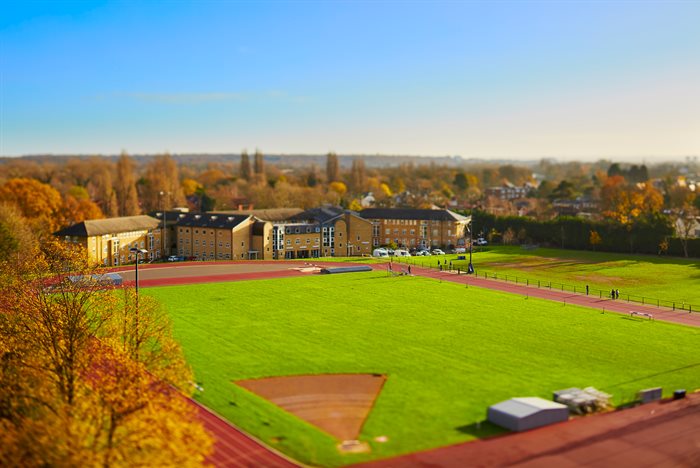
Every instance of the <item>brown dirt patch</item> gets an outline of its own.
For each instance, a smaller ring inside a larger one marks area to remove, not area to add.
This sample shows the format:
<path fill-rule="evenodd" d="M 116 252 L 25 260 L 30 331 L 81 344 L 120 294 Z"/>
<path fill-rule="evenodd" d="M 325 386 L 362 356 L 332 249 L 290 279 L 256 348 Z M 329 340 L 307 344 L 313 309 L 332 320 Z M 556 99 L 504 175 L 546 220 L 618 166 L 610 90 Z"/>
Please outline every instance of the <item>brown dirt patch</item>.
<path fill-rule="evenodd" d="M 236 381 L 236 384 L 270 401 L 290 413 L 312 424 L 341 441 L 357 439 L 367 416 L 386 379 L 384 375 L 370 374 L 328 374 L 324 375 L 290 376 Z"/>

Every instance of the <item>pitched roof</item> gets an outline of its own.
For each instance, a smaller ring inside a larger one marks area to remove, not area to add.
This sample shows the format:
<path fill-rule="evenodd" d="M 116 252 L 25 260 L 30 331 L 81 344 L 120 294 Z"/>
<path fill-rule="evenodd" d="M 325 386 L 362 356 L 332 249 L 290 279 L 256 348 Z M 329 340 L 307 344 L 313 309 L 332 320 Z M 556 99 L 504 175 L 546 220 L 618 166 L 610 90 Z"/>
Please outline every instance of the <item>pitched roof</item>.
<path fill-rule="evenodd" d="M 288 220 L 289 218 L 302 212 L 303 210 L 299 208 L 274 208 L 272 209 L 260 209 L 236 211 L 220 211 L 210 212 L 210 214 L 242 215 L 251 215 L 261 220 L 275 222 Z"/>
<path fill-rule="evenodd" d="M 176 224 L 177 226 L 192 227 L 203 227 L 225 229 L 230 229 L 234 228 L 244 221 L 250 219 L 250 215 L 215 214 L 213 213 L 184 213 L 179 216 L 179 219 Z"/>
<path fill-rule="evenodd" d="M 289 221 L 312 221 L 321 223 L 325 223 L 344 214 L 344 210 L 340 207 L 332 206 L 324 206 L 316 208 L 312 208 L 297 214 L 289 218 Z"/>
<path fill-rule="evenodd" d="M 121 217 L 95 220 L 88 220 L 78 223 L 54 233 L 57 236 L 68 236 L 83 237 L 96 236 L 126 232 L 155 229 L 159 227 L 160 223 L 158 219 L 145 215 Z"/>
<path fill-rule="evenodd" d="M 422 220 L 453 221 L 469 221 L 470 218 L 458 214 L 446 209 L 431 210 L 433 209 L 413 209 L 391 208 L 369 208 L 361 211 L 359 215 L 366 219 L 399 219 Z"/>

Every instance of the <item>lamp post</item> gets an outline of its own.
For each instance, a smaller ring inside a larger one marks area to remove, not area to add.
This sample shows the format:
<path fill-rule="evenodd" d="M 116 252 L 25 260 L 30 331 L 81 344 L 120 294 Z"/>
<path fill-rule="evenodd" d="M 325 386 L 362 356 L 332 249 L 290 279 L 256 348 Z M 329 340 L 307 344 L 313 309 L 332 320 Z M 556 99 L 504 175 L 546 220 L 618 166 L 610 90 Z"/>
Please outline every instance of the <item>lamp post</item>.
<path fill-rule="evenodd" d="M 469 262 L 467 274 L 473 274 L 474 270 L 472 262 L 472 252 L 473 244 L 472 232 L 473 230 L 471 217 L 470 219 L 468 228 L 469 234 Z"/>
<path fill-rule="evenodd" d="M 167 258 L 168 254 L 167 247 L 167 236 L 166 219 L 165 204 L 163 200 L 163 197 L 165 194 L 164 190 L 159 192 L 161 204 L 161 209 L 163 217 L 163 226 L 162 235 L 163 247 L 162 258 Z"/>
<path fill-rule="evenodd" d="M 137 303 L 138 301 L 139 285 L 138 279 L 138 275 L 139 255 L 147 254 L 145 253 L 149 252 L 145 249 L 135 248 L 131 248 L 128 250 L 132 253 L 135 253 L 136 257 L 135 274 L 135 288 L 137 299 Z"/>

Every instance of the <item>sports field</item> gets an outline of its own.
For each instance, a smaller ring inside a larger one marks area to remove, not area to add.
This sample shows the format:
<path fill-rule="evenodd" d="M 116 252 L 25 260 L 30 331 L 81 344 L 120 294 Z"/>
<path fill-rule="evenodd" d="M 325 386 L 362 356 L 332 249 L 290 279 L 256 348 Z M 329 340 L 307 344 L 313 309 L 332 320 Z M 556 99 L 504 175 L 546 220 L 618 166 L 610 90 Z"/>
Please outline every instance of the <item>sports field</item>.
<path fill-rule="evenodd" d="M 142 291 L 161 300 L 172 315 L 175 331 L 203 389 L 198 399 L 245 430 L 295 458 L 307 463 L 332 466 L 451 444 L 496 433 L 496 428 L 481 422 L 489 405 L 514 396 L 539 396 L 550 399 L 552 390 L 590 385 L 613 394 L 616 405 L 632 400 L 638 389 L 661 385 L 667 395 L 677 388 L 695 389 L 700 387 L 700 330 L 668 323 L 647 321 L 576 307 L 418 277 L 388 277 L 382 272 L 318 276 L 154 288 Z M 370 454 L 340 455 L 331 437 L 231 383 L 239 379 L 325 373 L 381 373 L 389 377 L 365 424 L 361 438 L 373 446 Z M 387 436 L 385 444 L 373 441 L 376 436 Z"/>
<path fill-rule="evenodd" d="M 700 260 L 671 257 L 643 255 L 634 255 L 599 252 L 541 248 L 526 250 L 518 246 L 490 246 L 477 249 L 473 255 L 473 262 L 478 274 L 486 271 L 517 276 L 523 279 L 561 282 L 582 287 L 586 285 L 607 291 L 613 288 L 621 290 L 621 294 L 631 294 L 676 302 L 680 304 L 684 302 L 700 305 Z M 414 263 L 436 266 L 437 260 L 452 260 L 454 267 L 466 268 L 468 261 L 456 261 L 457 255 L 411 257 L 407 259 Z"/>

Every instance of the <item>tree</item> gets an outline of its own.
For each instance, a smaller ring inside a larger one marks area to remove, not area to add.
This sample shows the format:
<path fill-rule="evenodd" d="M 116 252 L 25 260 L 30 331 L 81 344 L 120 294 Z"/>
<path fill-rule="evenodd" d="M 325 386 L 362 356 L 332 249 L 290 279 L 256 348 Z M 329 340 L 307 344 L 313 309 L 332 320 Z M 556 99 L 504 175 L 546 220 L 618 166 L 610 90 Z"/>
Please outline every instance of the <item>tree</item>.
<path fill-rule="evenodd" d="M 178 347 L 174 345 L 169 326 L 148 302 L 142 308 L 134 300 L 134 292 L 128 289 L 123 299 L 110 287 L 92 276 L 101 273 L 89 264 L 85 250 L 58 242 L 48 242 L 36 256 L 0 264 L 0 433 L 0 465 L 89 466 L 162 465 L 173 463 L 187 465 L 201 463 L 212 442 L 195 418 L 196 411 L 172 385 L 190 391 L 189 373 Z M 133 317 L 140 317 L 139 326 L 133 326 Z M 140 340 L 139 347 L 133 346 L 135 336 Z M 125 326 L 124 316 L 132 321 Z"/>
<path fill-rule="evenodd" d="M 365 163 L 363 159 L 359 159 L 355 158 L 352 163 L 351 174 L 351 187 L 353 193 L 359 193 L 363 192 L 365 184 L 366 174 L 365 167 Z"/>
<path fill-rule="evenodd" d="M 597 231 L 593 230 L 591 230 L 589 234 L 589 243 L 593 248 L 594 252 L 596 249 L 596 247 L 602 243 L 602 239 L 600 235 Z"/>
<path fill-rule="evenodd" d="M 155 157 L 146 167 L 146 173 L 144 177 L 140 182 L 142 204 L 146 212 L 164 209 L 167 210 L 171 205 L 180 206 L 184 204 L 184 197 L 179 177 L 179 170 L 177 164 L 169 154 Z"/>
<path fill-rule="evenodd" d="M 264 155 L 260 150 L 256 149 L 254 160 L 254 167 L 256 178 L 258 182 L 262 182 L 265 180 L 265 176 Z"/>
<path fill-rule="evenodd" d="M 695 194 L 691 194 L 686 199 L 681 209 L 676 211 L 672 218 L 676 235 L 680 242 L 683 249 L 684 256 L 688 258 L 688 242 L 693 236 L 694 232 L 700 221 L 700 210 L 694 205 Z"/>
<path fill-rule="evenodd" d="M 116 195 L 119 216 L 132 216 L 140 213 L 138 195 L 134 173 L 134 163 L 127 153 L 123 152 L 118 160 L 116 168 L 116 178 L 114 186 L 114 190 Z"/>
<path fill-rule="evenodd" d="M 252 176 L 250 163 L 248 154 L 246 150 L 244 150 L 241 155 L 240 160 L 240 177 L 246 181 L 250 181 Z"/>
<path fill-rule="evenodd" d="M 114 189 L 112 173 L 114 169 L 113 164 L 100 158 L 93 158 L 91 161 L 91 176 L 87 187 L 91 196 L 102 212 L 108 217 L 115 217 L 119 215 L 119 212 L 116 193 Z"/>
<path fill-rule="evenodd" d="M 9 180 L 0 187 L 0 202 L 15 205 L 26 220 L 34 232 L 40 236 L 45 236 L 55 231 L 59 226 L 59 220 L 62 203 L 60 194 L 50 186 L 33 179 L 18 178 Z"/>
<path fill-rule="evenodd" d="M 466 190 L 469 185 L 468 183 L 466 174 L 463 172 L 458 172 L 455 176 L 453 183 L 459 190 L 464 191 Z"/>
<path fill-rule="evenodd" d="M 87 220 L 104 218 L 104 215 L 97 204 L 90 200 L 88 193 L 84 188 L 75 185 L 64 197 L 63 206 L 61 214 L 61 225 L 68 226 Z"/>
<path fill-rule="evenodd" d="M 36 237 L 16 206 L 12 204 L 0 203 L 0 262 L 7 261 L 14 256 L 19 254 L 33 256 L 35 250 L 38 246 Z"/>
<path fill-rule="evenodd" d="M 328 152 L 326 159 L 326 179 L 329 184 L 332 182 L 339 180 L 339 167 L 338 158 L 337 154 L 333 152 Z"/>

